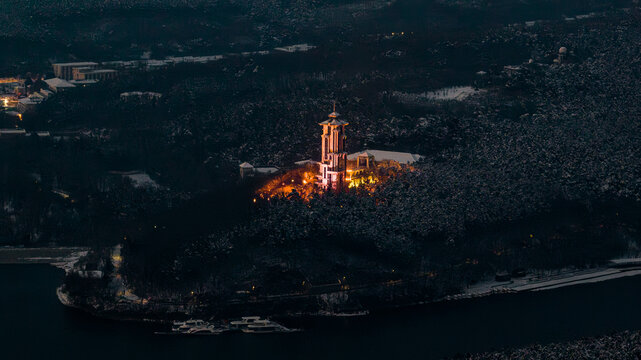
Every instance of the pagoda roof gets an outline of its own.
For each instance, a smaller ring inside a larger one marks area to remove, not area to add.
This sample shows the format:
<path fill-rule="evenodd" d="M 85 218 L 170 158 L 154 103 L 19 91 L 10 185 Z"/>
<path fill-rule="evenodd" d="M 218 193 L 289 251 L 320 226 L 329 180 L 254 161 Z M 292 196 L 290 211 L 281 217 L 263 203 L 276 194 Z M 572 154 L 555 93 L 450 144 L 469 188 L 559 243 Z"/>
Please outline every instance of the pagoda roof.
<path fill-rule="evenodd" d="M 330 118 L 318 124 L 321 125 L 330 125 L 335 126 L 346 125 L 350 124 L 348 122 L 341 120 L 334 119 Z"/>

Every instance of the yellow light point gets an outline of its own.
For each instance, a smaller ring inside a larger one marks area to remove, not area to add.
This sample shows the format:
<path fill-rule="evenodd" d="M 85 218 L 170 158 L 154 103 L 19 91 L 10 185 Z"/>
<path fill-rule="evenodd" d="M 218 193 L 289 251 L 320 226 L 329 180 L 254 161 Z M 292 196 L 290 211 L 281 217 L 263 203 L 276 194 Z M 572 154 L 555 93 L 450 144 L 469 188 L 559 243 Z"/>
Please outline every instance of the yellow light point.
<path fill-rule="evenodd" d="M 5 98 L 3 99 L 4 107 L 8 107 L 8 102 L 9 102 L 7 98 Z"/>
<path fill-rule="evenodd" d="M 307 181 L 305 180 L 301 181 L 304 183 L 302 184 L 307 184 Z"/>
<path fill-rule="evenodd" d="M 251 288 L 252 290 L 253 292 L 255 290 L 255 286 L 253 284 Z"/>
<path fill-rule="evenodd" d="M 18 117 L 21 122 L 23 119 L 22 118 L 22 114 L 21 115 L 19 112 Z"/>
<path fill-rule="evenodd" d="M 253 200 L 253 203 L 256 203 L 257 201 L 257 200 L 255 197 Z"/>

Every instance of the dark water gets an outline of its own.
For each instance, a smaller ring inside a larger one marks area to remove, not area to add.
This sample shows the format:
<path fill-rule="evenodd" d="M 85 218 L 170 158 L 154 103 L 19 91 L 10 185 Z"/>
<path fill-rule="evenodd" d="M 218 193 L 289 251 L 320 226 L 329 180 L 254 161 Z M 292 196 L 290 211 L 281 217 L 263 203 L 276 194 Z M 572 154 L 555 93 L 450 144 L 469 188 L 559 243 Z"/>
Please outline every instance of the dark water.
<path fill-rule="evenodd" d="M 560 341 L 626 329 L 641 329 L 641 277 L 633 277 L 536 293 L 508 295 L 414 308 L 360 318 L 340 319 L 324 319 L 304 324 L 308 329 L 302 333 L 253 335 L 243 334 L 229 334 L 205 337 L 153 336 L 156 325 L 121 322 L 97 319 L 78 311 L 66 308 L 57 301 L 55 289 L 62 279 L 62 271 L 46 265 L 1 265 L 0 273 L 0 359 L 129 359 L 133 358 L 176 359 L 192 358 L 229 359 L 398 359 L 409 358 L 436 359 L 458 353 L 477 352 L 538 342 Z"/>

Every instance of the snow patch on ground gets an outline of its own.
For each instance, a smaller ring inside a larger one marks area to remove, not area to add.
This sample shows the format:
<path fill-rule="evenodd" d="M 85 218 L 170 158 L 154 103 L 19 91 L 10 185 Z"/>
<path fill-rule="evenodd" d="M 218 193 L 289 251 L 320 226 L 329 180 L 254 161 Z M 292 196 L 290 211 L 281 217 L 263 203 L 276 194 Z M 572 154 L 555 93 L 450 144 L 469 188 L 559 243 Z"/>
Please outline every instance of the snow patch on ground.
<path fill-rule="evenodd" d="M 159 186 L 148 174 L 144 173 L 136 173 L 134 174 L 128 174 L 123 176 L 131 180 L 134 187 L 139 188 L 159 189 Z"/>
<path fill-rule="evenodd" d="M 80 259 L 88 254 L 88 250 L 80 250 L 82 251 L 73 252 L 68 256 L 60 259 L 56 262 L 52 262 L 51 265 L 64 270 L 66 274 L 71 273 L 75 265 Z"/>
<path fill-rule="evenodd" d="M 455 87 L 451 87 L 440 89 L 434 91 L 421 93 L 407 93 L 395 91 L 391 95 L 403 103 L 414 103 L 412 104 L 437 101 L 462 101 L 480 92 L 480 90 L 477 90 L 470 86 L 459 86 Z"/>

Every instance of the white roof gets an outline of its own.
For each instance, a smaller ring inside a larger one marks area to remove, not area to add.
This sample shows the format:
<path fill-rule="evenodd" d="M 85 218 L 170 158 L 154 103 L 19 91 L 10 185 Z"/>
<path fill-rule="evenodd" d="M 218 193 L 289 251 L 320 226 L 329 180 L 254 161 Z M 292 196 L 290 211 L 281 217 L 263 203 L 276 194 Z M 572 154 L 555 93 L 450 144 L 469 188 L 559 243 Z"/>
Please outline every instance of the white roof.
<path fill-rule="evenodd" d="M 124 92 L 120 94 L 121 97 L 138 96 L 142 96 L 161 97 L 162 95 L 161 93 L 153 92 L 131 91 L 133 92 Z"/>
<path fill-rule="evenodd" d="M 19 103 L 25 105 L 31 105 L 40 104 L 42 99 L 43 98 L 31 97 L 25 97 L 27 98 L 22 98 L 18 100 Z"/>
<path fill-rule="evenodd" d="M 113 73 L 117 72 L 117 70 L 111 69 L 100 69 L 98 70 L 92 70 L 89 72 L 90 74 L 107 73 Z"/>
<path fill-rule="evenodd" d="M 23 129 L 0 129 L 0 134 L 11 135 L 27 134 L 25 133 L 27 132 Z"/>
<path fill-rule="evenodd" d="M 98 65 L 97 63 L 93 62 L 72 62 L 68 63 L 56 63 L 52 65 L 59 66 L 83 66 Z"/>
<path fill-rule="evenodd" d="M 254 168 L 254 166 L 247 162 L 243 162 L 240 166 L 242 168 Z"/>
<path fill-rule="evenodd" d="M 254 169 L 257 173 L 266 174 L 271 174 L 280 171 L 280 169 L 276 167 L 258 167 Z"/>
<path fill-rule="evenodd" d="M 295 162 L 296 165 L 301 166 L 311 164 L 315 164 L 318 162 L 311 159 L 307 159 L 309 160 L 304 160 Z"/>
<path fill-rule="evenodd" d="M 73 88 L 76 86 L 63 79 L 57 78 L 52 78 L 50 79 L 46 79 L 45 81 L 50 87 L 57 88 Z"/>
<path fill-rule="evenodd" d="M 375 161 L 385 161 L 390 160 L 395 161 L 401 164 L 410 164 L 415 162 L 421 159 L 422 157 L 421 155 L 408 153 L 387 151 L 381 150 L 368 150 L 347 155 L 348 160 L 355 160 L 359 155 L 366 156 L 373 156 Z"/>
<path fill-rule="evenodd" d="M 75 85 L 87 85 L 94 84 L 98 83 L 98 80 L 92 79 L 88 79 L 90 80 L 69 80 L 68 82 Z"/>

